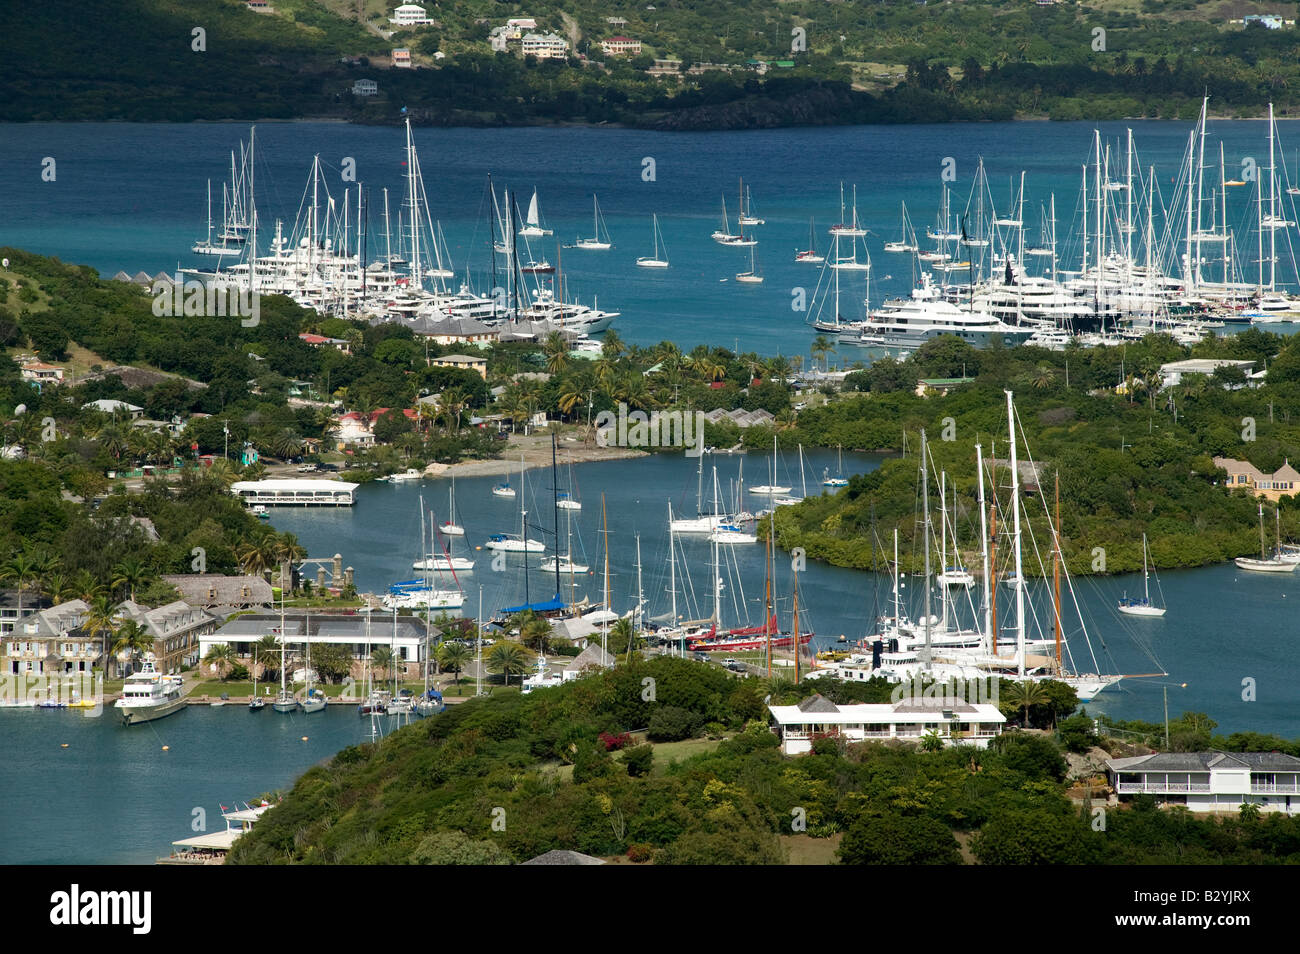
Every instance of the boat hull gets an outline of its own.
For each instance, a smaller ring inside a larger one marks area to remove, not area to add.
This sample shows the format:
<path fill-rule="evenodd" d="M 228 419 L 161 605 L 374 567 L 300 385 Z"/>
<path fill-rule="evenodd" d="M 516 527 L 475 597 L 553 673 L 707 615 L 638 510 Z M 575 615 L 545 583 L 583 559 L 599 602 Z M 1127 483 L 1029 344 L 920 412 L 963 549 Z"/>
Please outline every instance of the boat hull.
<path fill-rule="evenodd" d="M 1159 618 L 1164 616 L 1166 612 L 1165 608 L 1151 606 L 1135 605 L 1121 605 L 1117 607 L 1122 614 L 1138 617 L 1155 618 Z"/>
<path fill-rule="evenodd" d="M 120 708 L 123 725 L 128 726 L 153 721 L 164 718 L 177 712 L 186 707 L 187 703 L 186 698 L 180 697 L 156 705 Z"/>
<path fill-rule="evenodd" d="M 1248 558 L 1236 558 L 1235 563 L 1238 568 L 1249 572 L 1272 573 L 1294 573 L 1299 564 L 1276 561 L 1257 560 Z"/>

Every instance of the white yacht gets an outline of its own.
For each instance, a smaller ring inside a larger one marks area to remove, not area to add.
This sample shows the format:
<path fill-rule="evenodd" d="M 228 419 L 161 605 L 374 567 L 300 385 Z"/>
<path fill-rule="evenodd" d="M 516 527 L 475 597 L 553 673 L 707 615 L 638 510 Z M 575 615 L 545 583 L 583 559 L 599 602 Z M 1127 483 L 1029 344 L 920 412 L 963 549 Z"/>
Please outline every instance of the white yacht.
<path fill-rule="evenodd" d="M 1008 347 L 1029 338 L 1032 329 L 1015 327 L 1006 324 L 987 312 L 959 307 L 941 299 L 927 277 L 923 275 L 921 287 L 914 289 L 910 299 L 897 299 L 886 301 L 881 309 L 869 314 L 859 340 L 860 344 L 888 349 L 912 350 L 941 335 L 953 335 L 976 347 L 986 346 L 994 334 L 1001 335 Z"/>
<path fill-rule="evenodd" d="M 122 694 L 115 704 L 119 711 L 125 726 L 160 719 L 184 708 L 186 703 L 182 695 L 183 677 L 164 675 L 156 669 L 156 656 L 152 653 L 146 653 L 143 658 L 141 671 L 126 677 Z"/>
<path fill-rule="evenodd" d="M 518 535 L 501 533 L 491 535 L 484 546 L 489 549 L 502 552 L 513 552 L 540 553 L 545 551 L 545 546 L 542 542 L 531 539 L 521 539 Z"/>

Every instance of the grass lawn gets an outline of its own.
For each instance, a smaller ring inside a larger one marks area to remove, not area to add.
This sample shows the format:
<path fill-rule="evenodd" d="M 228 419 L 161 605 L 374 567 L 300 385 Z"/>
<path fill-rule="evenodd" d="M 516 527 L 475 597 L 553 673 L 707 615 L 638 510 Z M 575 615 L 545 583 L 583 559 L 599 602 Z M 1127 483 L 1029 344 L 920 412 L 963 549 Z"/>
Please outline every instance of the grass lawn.
<path fill-rule="evenodd" d="M 654 761 L 652 774 L 664 774 L 671 762 L 680 761 L 695 755 L 712 751 L 718 746 L 721 740 L 715 740 L 700 738 L 675 742 L 653 743 L 654 751 Z"/>
<path fill-rule="evenodd" d="M 843 836 L 842 833 L 837 833 L 828 838 L 814 838 L 806 834 L 788 835 L 779 836 L 782 843 L 788 852 L 788 864 L 793 865 L 831 865 L 839 863 L 835 853 Z"/>

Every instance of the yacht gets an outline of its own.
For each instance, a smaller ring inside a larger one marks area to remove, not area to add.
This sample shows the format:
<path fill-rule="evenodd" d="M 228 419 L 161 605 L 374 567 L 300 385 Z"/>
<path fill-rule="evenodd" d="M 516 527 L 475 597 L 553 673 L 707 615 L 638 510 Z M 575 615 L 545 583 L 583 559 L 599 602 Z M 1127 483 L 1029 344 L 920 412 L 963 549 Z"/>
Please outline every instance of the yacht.
<path fill-rule="evenodd" d="M 911 298 L 887 300 L 880 310 L 869 314 L 859 340 L 864 345 L 889 349 L 912 350 L 941 335 L 953 335 L 976 347 L 986 346 L 995 334 L 1000 335 L 1008 346 L 1017 344 L 1030 337 L 1031 330 L 1006 324 L 987 312 L 959 307 L 941 299 L 927 276 L 923 276 L 921 286 L 913 290 Z"/>
<path fill-rule="evenodd" d="M 540 553 L 545 551 L 545 546 L 542 542 L 530 539 L 522 539 L 517 535 L 500 533 L 491 535 L 484 546 L 494 551 L 511 552 Z"/>
<path fill-rule="evenodd" d="M 119 711 L 124 725 L 129 725 L 156 720 L 172 714 L 185 707 L 186 702 L 182 695 L 183 679 L 179 676 L 164 675 L 157 670 L 155 654 L 147 652 L 143 658 L 141 671 L 126 677 L 122 694 L 115 704 Z"/>
<path fill-rule="evenodd" d="M 474 569 L 475 561 L 469 558 L 456 556 L 447 556 L 435 553 L 426 559 L 413 561 L 412 569 L 422 571 L 468 571 Z"/>

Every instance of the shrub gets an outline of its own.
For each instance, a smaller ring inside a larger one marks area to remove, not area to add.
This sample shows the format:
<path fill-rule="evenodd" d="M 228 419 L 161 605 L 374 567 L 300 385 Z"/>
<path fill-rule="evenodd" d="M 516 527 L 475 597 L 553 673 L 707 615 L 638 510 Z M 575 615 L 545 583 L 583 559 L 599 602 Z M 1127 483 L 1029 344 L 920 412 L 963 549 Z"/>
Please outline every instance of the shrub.
<path fill-rule="evenodd" d="M 631 845 L 627 852 L 628 859 L 634 863 L 644 863 L 652 858 L 654 850 L 654 846 L 642 843 Z"/>
<path fill-rule="evenodd" d="M 837 852 L 842 863 L 858 865 L 869 864 L 924 865 L 961 864 L 961 857 L 956 839 L 946 825 L 930 817 L 888 814 L 878 817 L 859 817 L 846 832 Z"/>
<path fill-rule="evenodd" d="M 225 682 L 235 681 L 236 682 L 249 680 L 251 678 L 248 668 L 240 663 L 231 667 L 231 668 L 221 680 Z"/>
<path fill-rule="evenodd" d="M 623 749 L 632 743 L 632 737 L 630 734 L 625 732 L 616 734 L 612 734 L 605 732 L 601 732 L 598 737 L 599 741 L 604 745 L 605 751 L 617 751 Z"/>
<path fill-rule="evenodd" d="M 647 744 L 643 744 L 626 749 L 623 754 L 623 761 L 629 776 L 636 777 L 647 775 L 650 771 L 652 766 L 654 753 L 653 746 Z"/>
<path fill-rule="evenodd" d="M 648 736 L 652 741 L 676 741 L 688 738 L 692 735 L 696 726 L 696 716 L 689 710 L 674 706 L 665 705 L 655 710 L 649 721 Z"/>

